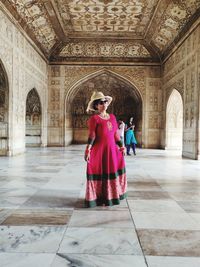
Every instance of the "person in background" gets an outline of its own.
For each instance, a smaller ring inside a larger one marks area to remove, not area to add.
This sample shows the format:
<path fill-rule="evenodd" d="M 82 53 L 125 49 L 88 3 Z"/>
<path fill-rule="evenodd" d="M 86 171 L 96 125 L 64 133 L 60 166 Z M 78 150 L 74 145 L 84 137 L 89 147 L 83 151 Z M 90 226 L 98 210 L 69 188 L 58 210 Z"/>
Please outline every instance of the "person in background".
<path fill-rule="evenodd" d="M 125 149 L 117 133 L 118 125 L 115 116 L 107 113 L 107 109 L 112 100 L 112 97 L 106 96 L 101 92 L 94 92 L 88 104 L 87 111 L 93 111 L 97 114 L 92 115 L 88 121 L 89 131 L 88 143 L 85 152 L 85 159 L 87 162 L 87 179 L 85 201 L 86 207 L 93 207 L 101 205 L 110 206 L 120 204 L 120 200 L 126 198 L 126 192 L 127 184 L 125 164 L 124 157 Z"/>
<path fill-rule="evenodd" d="M 131 147 L 135 156 L 136 154 L 136 149 L 137 139 L 136 141 L 134 130 L 135 130 L 135 126 L 133 122 L 133 117 L 131 117 L 128 122 L 126 126 L 125 127 L 126 139 L 125 144 L 126 142 L 127 154 L 128 156 L 132 155 L 130 153 L 130 149 Z"/>
<path fill-rule="evenodd" d="M 123 145 L 124 147 L 124 138 L 125 124 L 123 121 L 124 120 L 119 119 L 118 122 L 118 131 L 117 129 L 118 135 L 119 135 Z"/>

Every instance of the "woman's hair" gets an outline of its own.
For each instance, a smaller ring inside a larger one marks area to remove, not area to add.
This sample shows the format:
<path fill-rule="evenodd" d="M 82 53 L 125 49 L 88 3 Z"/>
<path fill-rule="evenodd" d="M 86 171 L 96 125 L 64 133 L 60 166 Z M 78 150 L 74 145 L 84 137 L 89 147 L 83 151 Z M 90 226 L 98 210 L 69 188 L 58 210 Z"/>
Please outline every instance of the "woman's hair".
<path fill-rule="evenodd" d="M 94 100 L 93 105 L 93 109 L 95 110 L 99 110 L 97 108 L 98 102 L 99 104 L 100 99 L 96 99 L 98 100 Z"/>

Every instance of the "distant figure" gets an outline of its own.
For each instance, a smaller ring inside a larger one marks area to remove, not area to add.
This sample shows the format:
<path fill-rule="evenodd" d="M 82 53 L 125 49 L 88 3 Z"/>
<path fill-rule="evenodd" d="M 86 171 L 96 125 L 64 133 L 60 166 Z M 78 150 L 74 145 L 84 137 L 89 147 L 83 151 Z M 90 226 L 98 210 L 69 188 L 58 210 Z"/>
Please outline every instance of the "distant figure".
<path fill-rule="evenodd" d="M 128 122 L 125 128 L 126 136 L 126 142 L 127 154 L 128 156 L 132 155 L 130 153 L 130 149 L 131 147 L 135 156 L 136 154 L 136 148 L 137 140 L 136 140 L 134 132 L 135 126 L 133 122 L 133 117 L 131 117 Z"/>
<path fill-rule="evenodd" d="M 118 131 L 117 129 L 118 135 L 119 135 L 123 145 L 124 147 L 124 138 L 125 124 L 123 121 L 124 120 L 119 119 L 121 120 L 118 120 Z"/>
<path fill-rule="evenodd" d="M 126 198 L 126 189 L 127 185 L 125 165 L 124 157 L 125 149 L 117 132 L 118 127 L 115 115 L 107 113 L 107 109 L 112 100 L 112 97 L 106 96 L 101 92 L 94 92 L 88 104 L 87 111 L 93 111 L 97 114 L 92 115 L 88 121 L 89 131 L 88 143 L 85 152 L 85 159 L 87 162 L 87 179 L 85 203 L 87 207 L 93 207 L 101 205 L 110 206 L 120 204 L 120 200 Z"/>

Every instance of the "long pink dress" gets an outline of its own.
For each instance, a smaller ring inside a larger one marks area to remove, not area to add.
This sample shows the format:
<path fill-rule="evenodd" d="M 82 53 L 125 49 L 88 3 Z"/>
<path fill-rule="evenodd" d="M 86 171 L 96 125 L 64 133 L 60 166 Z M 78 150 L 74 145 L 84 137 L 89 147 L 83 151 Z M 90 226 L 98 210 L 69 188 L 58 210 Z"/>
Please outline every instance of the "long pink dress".
<path fill-rule="evenodd" d="M 96 207 L 94 206 L 105 204 L 106 206 L 110 206 L 120 204 L 120 200 L 126 198 L 126 192 L 127 184 L 124 157 L 118 147 L 116 143 L 119 142 L 120 138 L 117 134 L 117 130 L 118 128 L 115 116 L 111 113 L 109 119 L 103 119 L 98 115 L 94 115 L 90 118 L 88 122 L 89 130 L 89 134 L 88 143 L 92 144 L 92 147 L 89 161 L 87 164 L 87 181 L 85 203 L 87 207 Z"/>

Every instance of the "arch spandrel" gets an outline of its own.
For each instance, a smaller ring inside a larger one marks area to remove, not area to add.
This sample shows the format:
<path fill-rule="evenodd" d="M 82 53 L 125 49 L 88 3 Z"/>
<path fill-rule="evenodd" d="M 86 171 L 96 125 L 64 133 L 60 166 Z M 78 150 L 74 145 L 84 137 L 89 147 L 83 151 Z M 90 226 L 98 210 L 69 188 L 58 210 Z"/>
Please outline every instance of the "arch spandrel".
<path fill-rule="evenodd" d="M 136 88 L 142 99 L 144 98 L 145 92 L 145 82 L 144 80 L 145 72 L 143 68 L 139 69 L 134 69 L 124 70 L 116 67 L 102 68 L 101 69 L 92 67 L 85 68 L 81 67 L 67 67 L 65 70 L 65 90 L 66 100 L 70 102 L 71 94 L 72 96 L 75 92 L 77 86 L 85 81 L 90 79 L 101 74 L 106 73 L 115 76 L 124 81 L 125 81 L 130 84 L 135 88 Z"/>

